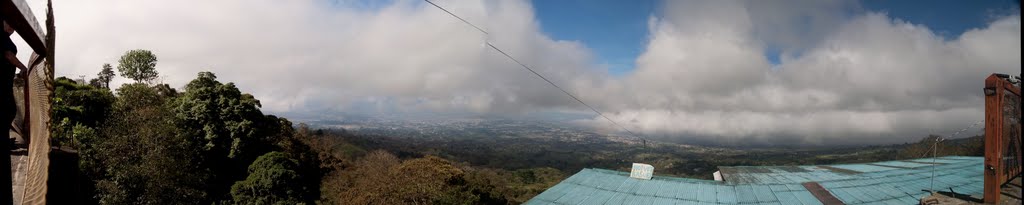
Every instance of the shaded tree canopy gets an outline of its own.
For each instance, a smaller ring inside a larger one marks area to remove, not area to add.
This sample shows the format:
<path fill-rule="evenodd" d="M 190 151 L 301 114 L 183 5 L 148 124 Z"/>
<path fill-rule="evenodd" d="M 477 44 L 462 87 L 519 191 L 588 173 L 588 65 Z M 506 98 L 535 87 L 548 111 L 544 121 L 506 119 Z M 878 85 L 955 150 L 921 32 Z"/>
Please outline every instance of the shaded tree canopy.
<path fill-rule="evenodd" d="M 310 191 L 302 182 L 304 181 L 303 177 L 299 171 L 299 164 L 296 160 L 289 158 L 284 152 L 271 152 L 257 158 L 248 168 L 249 175 L 245 180 L 236 182 L 231 188 L 231 192 L 234 202 L 240 204 L 292 204 L 309 203 L 302 199 Z"/>
<path fill-rule="evenodd" d="M 93 148 L 86 148 L 82 153 L 83 169 L 94 176 L 98 202 L 102 204 L 191 204 L 209 202 L 206 182 L 211 174 L 207 169 L 199 166 L 203 159 L 200 155 L 201 147 L 192 140 L 175 134 L 180 131 L 171 122 L 173 116 L 165 106 L 169 99 L 160 96 L 153 88 L 141 83 L 124 84 L 117 91 L 117 101 L 113 103 L 114 112 L 101 129 L 101 135 L 89 143 Z"/>
<path fill-rule="evenodd" d="M 280 146 L 292 137 L 292 127 L 288 120 L 270 115 L 265 115 L 259 110 L 260 104 L 252 95 L 243 93 L 232 83 L 220 83 L 212 72 L 200 72 L 197 77 L 186 85 L 183 92 L 179 93 L 168 86 L 158 85 L 153 90 L 161 96 L 173 96 L 174 100 L 168 104 L 173 117 L 173 124 L 180 129 L 176 134 L 199 144 L 203 161 L 203 166 L 220 175 L 214 176 L 207 182 L 209 193 L 216 198 L 232 198 L 230 191 L 234 183 L 245 178 L 247 171 L 246 167 L 260 156 L 272 151 L 288 151 L 287 147 Z M 309 149 L 292 149 L 298 152 L 307 151 Z M 318 180 L 319 177 L 309 176 Z"/>
<path fill-rule="evenodd" d="M 65 77 L 61 77 L 54 80 L 55 91 L 52 98 L 51 115 L 51 134 L 56 140 L 53 146 L 76 145 L 83 137 L 87 138 L 88 133 L 94 133 L 93 128 L 102 125 L 112 109 L 112 104 L 115 100 L 115 96 L 108 90 L 102 89 L 87 85 L 81 85 Z"/>
<path fill-rule="evenodd" d="M 319 192 L 309 191 L 320 184 L 319 160 L 309 147 L 293 138 L 292 123 L 286 119 L 264 114 L 259 110 L 259 102 L 252 95 L 241 93 L 234 84 L 218 82 L 213 73 L 203 72 L 181 92 L 166 84 L 153 85 L 140 82 L 124 84 L 113 92 L 95 85 L 82 85 L 66 78 L 57 78 L 53 110 L 55 124 L 52 128 L 57 145 L 72 141 L 81 157 L 79 167 L 90 183 L 84 188 L 95 198 L 84 204 L 192 204 L 231 203 L 248 204 L 266 200 L 309 203 L 319 198 Z M 232 193 L 233 184 L 250 188 L 265 188 L 275 195 L 244 197 L 243 192 Z M 287 183 L 288 187 L 268 186 L 267 183 Z M 259 156 L 265 156 L 263 160 L 253 164 Z M 235 197 L 243 202 L 235 202 Z"/>
<path fill-rule="evenodd" d="M 216 76 L 209 72 L 200 72 L 197 78 L 186 85 L 184 93 L 177 100 L 173 106 L 176 116 L 190 135 L 201 136 L 198 138 L 205 142 L 204 148 L 214 154 L 234 158 L 244 155 L 253 158 L 265 152 L 258 151 L 246 152 L 248 148 L 257 148 L 257 141 L 266 142 L 277 135 L 277 121 L 265 117 L 259 109 L 260 103 L 251 94 L 242 94 L 233 83 L 224 84 L 216 80 Z"/>

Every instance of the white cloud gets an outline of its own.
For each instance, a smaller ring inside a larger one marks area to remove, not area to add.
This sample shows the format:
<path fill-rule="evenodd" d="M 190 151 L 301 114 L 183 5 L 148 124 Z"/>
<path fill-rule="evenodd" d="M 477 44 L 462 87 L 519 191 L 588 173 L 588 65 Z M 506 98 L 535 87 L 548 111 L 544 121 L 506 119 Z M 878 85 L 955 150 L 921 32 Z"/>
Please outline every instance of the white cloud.
<path fill-rule="evenodd" d="M 166 82 L 179 87 L 206 69 L 260 98 L 267 112 L 314 112 L 351 109 L 355 103 L 373 103 L 388 109 L 519 113 L 540 110 L 584 110 L 575 102 L 483 44 L 491 42 L 600 109 L 624 125 L 651 136 L 699 142 L 744 143 L 797 143 L 818 144 L 910 141 L 928 133 L 942 133 L 981 119 L 982 101 L 979 92 L 983 77 L 992 72 L 1017 73 L 1020 67 L 1020 15 L 999 18 L 987 27 L 971 30 L 954 39 L 941 39 L 925 26 L 906 23 L 883 14 L 859 11 L 858 5 L 847 2 L 804 1 L 799 7 L 784 7 L 756 2 L 707 1 L 667 1 L 664 16 L 651 17 L 649 45 L 636 62 L 636 70 L 621 77 L 610 77 L 591 55 L 587 47 L 577 42 L 553 40 L 541 32 L 528 1 L 438 1 L 443 6 L 489 31 L 489 37 L 421 1 L 400 1 L 368 8 L 360 3 L 311 1 L 195 1 L 96 0 L 55 2 L 58 37 L 57 76 L 94 75 L 103 63 L 115 63 L 120 54 L 131 49 L 150 49 L 160 57 L 158 69 Z M 780 50 L 785 55 L 775 66 L 765 56 L 766 50 Z M 31 1 L 39 16 L 44 1 Z M 603 122 L 596 118 L 588 122 L 601 126 Z"/>
<path fill-rule="evenodd" d="M 948 40 L 941 38 L 924 26 L 907 23 L 883 14 L 869 12 L 844 21 L 815 44 L 799 51 L 802 55 L 785 58 L 777 65 L 769 65 L 762 52 L 763 42 L 753 35 L 757 19 L 743 13 L 752 9 L 739 2 L 680 2 L 668 12 L 673 14 L 652 24 L 652 38 L 647 50 L 638 60 L 636 72 L 624 81 L 630 89 L 626 95 L 634 97 L 633 101 L 623 103 L 612 117 L 632 128 L 656 136 L 702 142 L 735 143 L 790 143 L 794 140 L 810 144 L 891 143 L 913 140 L 930 133 L 944 134 L 981 120 L 983 116 L 983 102 L 980 91 L 983 79 L 990 73 L 1020 73 L 1020 19 L 1018 15 L 1001 18 L 987 27 L 968 31 L 959 38 Z M 764 22 L 756 25 L 772 26 Z"/>
<path fill-rule="evenodd" d="M 317 109 L 344 105 L 348 102 L 376 97 L 398 97 L 415 101 L 428 101 L 435 105 L 466 106 L 482 111 L 507 108 L 513 111 L 520 107 L 551 106 L 569 102 L 497 53 L 483 45 L 488 40 L 558 81 L 572 82 L 567 78 L 592 75 L 590 55 L 579 43 L 553 40 L 540 34 L 531 9 L 525 2 L 509 1 L 483 3 L 473 1 L 439 2 L 491 31 L 492 35 L 486 36 L 421 1 L 403 1 L 371 10 L 351 8 L 343 2 L 337 4 L 317 1 L 125 1 L 112 0 L 100 2 L 56 2 L 61 58 L 58 62 L 58 75 L 93 75 L 104 62 L 114 63 L 119 55 L 129 49 L 151 49 L 161 58 L 157 68 L 168 83 L 181 86 L 200 71 L 211 70 L 225 81 L 237 82 L 242 89 L 252 92 L 263 100 L 268 111 L 285 111 L 313 106 Z"/>

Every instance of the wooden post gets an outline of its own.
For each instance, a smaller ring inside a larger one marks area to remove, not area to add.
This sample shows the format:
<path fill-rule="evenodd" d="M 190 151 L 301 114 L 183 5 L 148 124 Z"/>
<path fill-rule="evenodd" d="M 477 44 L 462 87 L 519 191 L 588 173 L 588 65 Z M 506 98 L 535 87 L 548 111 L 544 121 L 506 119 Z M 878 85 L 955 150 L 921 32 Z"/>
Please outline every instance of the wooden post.
<path fill-rule="evenodd" d="M 1020 105 L 1005 105 L 1013 101 L 1020 100 L 1020 89 L 1005 79 L 1005 76 L 994 74 L 986 78 L 984 90 L 985 100 L 985 140 L 984 179 L 984 202 L 990 204 L 997 204 L 1001 195 L 1001 185 L 1021 171 L 1021 157 L 1020 139 L 1021 135 L 1020 118 Z M 1007 121 L 1007 117 L 1016 117 L 1015 121 Z M 1016 156 L 1006 156 L 1008 154 Z"/>
<path fill-rule="evenodd" d="M 985 138 L 984 142 L 985 146 L 984 173 L 984 192 L 983 196 L 984 202 L 991 204 L 998 202 L 999 196 L 999 186 L 998 182 L 999 170 L 995 168 L 1000 166 L 999 153 L 1001 134 L 1002 117 L 1001 106 L 1002 96 L 1001 79 L 994 75 L 992 75 L 985 79 Z"/>

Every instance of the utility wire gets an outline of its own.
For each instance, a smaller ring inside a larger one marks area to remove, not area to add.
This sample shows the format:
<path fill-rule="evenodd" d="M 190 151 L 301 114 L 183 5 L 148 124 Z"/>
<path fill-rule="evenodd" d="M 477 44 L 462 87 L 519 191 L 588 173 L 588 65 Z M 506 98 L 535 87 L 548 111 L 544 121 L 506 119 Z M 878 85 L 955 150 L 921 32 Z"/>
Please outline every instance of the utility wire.
<path fill-rule="evenodd" d="M 434 3 L 429 0 L 424 0 L 428 3 L 445 12 L 456 18 L 469 25 L 481 32 L 485 34 L 485 35 L 489 35 L 489 33 L 477 26 L 458 16 L 444 8 Z"/>
<path fill-rule="evenodd" d="M 985 121 L 983 120 L 974 123 L 968 126 L 954 132 L 949 135 L 948 139 L 955 139 L 956 136 L 970 129 L 983 123 Z M 933 145 L 934 150 L 937 145 L 937 141 L 942 141 L 946 140 L 941 137 L 943 136 L 937 136 L 936 141 Z M 920 158 L 924 158 L 929 154 L 925 151 Z M 980 127 L 983 129 L 980 131 L 984 131 L 984 127 Z"/>
<path fill-rule="evenodd" d="M 488 42 L 487 45 L 510 59 L 529 71 L 547 82 L 551 85 L 560 90 L 578 102 L 582 104 L 590 109 L 610 122 L 624 130 L 635 137 L 638 137 L 634 133 L 619 124 L 613 120 L 609 118 L 599 111 L 578 98 L 567 91 L 546 78 L 526 65 L 520 62 L 503 51 L 496 47 L 492 44 Z"/>
<path fill-rule="evenodd" d="M 624 130 L 631 135 L 644 141 L 645 146 L 646 144 L 646 140 L 608 117 L 596 109 L 561 87 L 556 84 L 531 68 L 489 42 L 486 42 L 486 45 L 495 50 L 522 67 L 561 91 L 570 97 L 599 115 L 621 129 Z M 428 0 L 423 0 L 441 10 L 460 20 L 466 24 L 476 29 L 485 35 L 489 35 L 489 33 L 477 26 L 442 7 Z"/>
<path fill-rule="evenodd" d="M 936 170 L 937 148 L 938 143 L 945 140 L 941 136 L 937 136 L 933 144 L 932 160 L 931 169 L 930 187 L 929 189 L 933 195 L 937 192 L 934 189 L 935 174 Z M 950 140 L 955 137 L 962 132 L 964 132 L 973 127 L 983 123 L 985 121 L 983 120 L 974 123 L 969 126 L 962 129 L 958 130 L 949 136 Z"/>

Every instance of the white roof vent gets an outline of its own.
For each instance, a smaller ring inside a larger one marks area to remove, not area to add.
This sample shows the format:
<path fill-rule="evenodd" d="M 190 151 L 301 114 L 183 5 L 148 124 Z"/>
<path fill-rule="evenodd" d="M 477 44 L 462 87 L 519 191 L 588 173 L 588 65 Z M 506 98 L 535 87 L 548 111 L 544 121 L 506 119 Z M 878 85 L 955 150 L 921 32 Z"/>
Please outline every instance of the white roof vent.
<path fill-rule="evenodd" d="M 633 163 L 632 166 L 630 177 L 633 178 L 649 180 L 652 178 L 653 174 L 653 169 L 654 169 L 652 165 L 639 163 Z"/>

